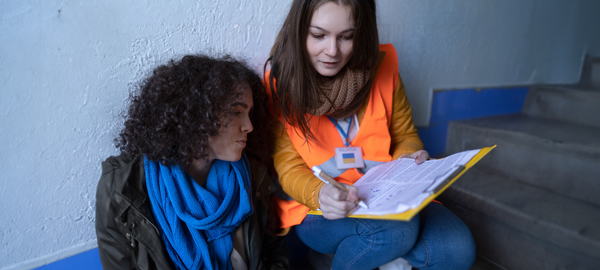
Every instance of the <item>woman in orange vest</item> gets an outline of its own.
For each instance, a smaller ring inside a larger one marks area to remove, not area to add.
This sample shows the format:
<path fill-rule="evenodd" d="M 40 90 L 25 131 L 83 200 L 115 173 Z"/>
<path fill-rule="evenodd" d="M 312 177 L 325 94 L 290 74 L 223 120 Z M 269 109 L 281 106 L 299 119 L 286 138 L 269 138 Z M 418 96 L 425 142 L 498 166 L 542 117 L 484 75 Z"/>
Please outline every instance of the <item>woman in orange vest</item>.
<path fill-rule="evenodd" d="M 372 269 L 388 263 L 395 264 L 402 258 L 418 269 L 469 269 L 475 259 L 475 247 L 471 233 L 461 220 L 440 204 L 434 203 L 425 208 L 419 215 L 408 222 L 346 218 L 356 207 L 358 189 L 351 185 L 373 166 L 403 157 L 413 159 L 419 164 L 430 158 L 425 151 L 412 122 L 412 114 L 398 70 L 397 54 L 392 45 L 379 45 L 374 0 L 294 0 L 265 67 L 270 63 L 271 69 L 265 76 L 265 83 L 270 90 L 272 109 L 283 124 L 276 128 L 277 136 L 274 157 L 275 166 L 282 189 L 292 198 L 278 201 L 279 213 L 284 230 L 294 226 L 300 239 L 311 248 L 322 253 L 335 253 L 332 269 Z M 346 187 L 347 191 L 343 191 L 321 181 L 310 170 L 316 165 Z M 307 215 L 308 210 L 320 208 L 324 216 Z"/>

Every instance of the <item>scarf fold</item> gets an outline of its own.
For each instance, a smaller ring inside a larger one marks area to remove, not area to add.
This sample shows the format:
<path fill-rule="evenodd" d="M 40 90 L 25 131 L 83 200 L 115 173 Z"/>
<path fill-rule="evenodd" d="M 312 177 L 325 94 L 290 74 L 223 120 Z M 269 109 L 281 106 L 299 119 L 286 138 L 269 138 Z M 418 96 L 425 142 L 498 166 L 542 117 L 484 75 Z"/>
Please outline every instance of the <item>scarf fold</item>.
<path fill-rule="evenodd" d="M 370 70 L 353 70 L 345 68 L 333 77 L 326 77 L 317 75 L 318 107 L 312 109 L 310 114 L 318 116 L 325 115 L 329 115 L 335 118 L 345 118 L 355 113 L 363 102 L 370 90 L 367 84 L 370 78 Z"/>
<path fill-rule="evenodd" d="M 215 160 L 209 172 L 205 187 L 200 186 L 195 180 L 178 165 L 165 166 L 158 162 L 150 161 L 144 155 L 144 163 L 148 193 L 154 215 L 166 248 L 177 269 L 231 269 L 230 256 L 233 246 L 232 235 L 237 227 L 253 212 L 251 197 L 249 163 L 245 153 L 238 162 L 230 162 Z"/>

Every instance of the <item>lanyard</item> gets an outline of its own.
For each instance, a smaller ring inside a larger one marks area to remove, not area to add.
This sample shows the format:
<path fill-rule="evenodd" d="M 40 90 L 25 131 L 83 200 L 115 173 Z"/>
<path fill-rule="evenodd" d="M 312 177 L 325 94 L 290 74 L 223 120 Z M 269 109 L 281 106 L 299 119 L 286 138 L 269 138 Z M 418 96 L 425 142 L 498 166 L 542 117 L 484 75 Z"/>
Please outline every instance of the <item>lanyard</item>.
<path fill-rule="evenodd" d="M 348 139 L 349 134 L 353 119 L 353 116 L 351 116 L 348 124 L 347 132 L 344 132 L 344 131 L 340 125 L 338 124 L 337 120 L 331 117 L 332 116 L 327 116 L 328 118 L 336 127 L 344 137 L 344 144 L 347 148 L 350 144 L 350 143 Z"/>

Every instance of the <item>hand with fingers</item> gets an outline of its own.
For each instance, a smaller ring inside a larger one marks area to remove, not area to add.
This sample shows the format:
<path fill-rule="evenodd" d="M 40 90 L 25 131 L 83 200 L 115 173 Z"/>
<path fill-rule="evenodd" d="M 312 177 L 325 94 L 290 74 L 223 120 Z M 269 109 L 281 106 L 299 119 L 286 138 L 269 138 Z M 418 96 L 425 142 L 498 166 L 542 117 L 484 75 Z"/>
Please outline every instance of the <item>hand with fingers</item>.
<path fill-rule="evenodd" d="M 325 184 L 321 189 L 319 195 L 320 210 L 322 211 L 324 217 L 331 220 L 344 218 L 351 214 L 357 207 L 358 195 L 358 188 L 349 185 L 343 184 L 347 191 L 340 190 L 331 184 Z"/>
<path fill-rule="evenodd" d="M 399 157 L 402 158 L 408 158 L 415 159 L 415 163 L 417 164 L 421 164 L 427 160 L 434 159 L 430 157 L 428 152 L 424 150 L 419 150 L 409 155 L 404 155 Z"/>

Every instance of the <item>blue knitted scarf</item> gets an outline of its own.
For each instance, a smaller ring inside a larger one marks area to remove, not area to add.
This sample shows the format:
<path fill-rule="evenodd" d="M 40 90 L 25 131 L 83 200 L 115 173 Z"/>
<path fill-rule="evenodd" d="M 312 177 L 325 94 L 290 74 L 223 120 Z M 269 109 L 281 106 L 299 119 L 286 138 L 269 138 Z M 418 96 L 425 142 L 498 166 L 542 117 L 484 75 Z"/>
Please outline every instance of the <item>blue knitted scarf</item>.
<path fill-rule="evenodd" d="M 230 254 L 233 248 L 232 235 L 238 225 L 253 213 L 251 200 L 250 177 L 247 157 L 244 154 L 238 162 L 230 162 L 215 160 L 212 165 L 204 188 L 197 183 L 178 165 L 165 166 L 157 162 L 151 161 L 144 157 L 147 188 L 153 212 L 165 246 L 177 269 L 232 269 L 230 261 Z"/>

